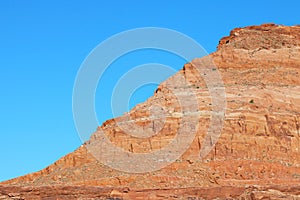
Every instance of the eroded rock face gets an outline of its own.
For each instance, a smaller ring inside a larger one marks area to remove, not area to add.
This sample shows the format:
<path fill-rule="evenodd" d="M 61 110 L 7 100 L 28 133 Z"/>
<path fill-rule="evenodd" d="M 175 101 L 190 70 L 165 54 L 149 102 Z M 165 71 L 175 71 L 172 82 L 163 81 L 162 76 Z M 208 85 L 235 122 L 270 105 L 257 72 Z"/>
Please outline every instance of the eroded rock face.
<path fill-rule="evenodd" d="M 158 189 L 151 189 L 131 190 L 128 188 L 116 188 L 89 186 L 57 186 L 26 187 L 6 186 L 0 186 L 0 199 L 16 199 L 20 200 L 27 199 L 76 199 L 89 200 L 93 199 L 102 200 L 111 200 L 134 199 L 157 199 L 161 200 L 170 199 L 202 199 L 216 199 L 220 200 L 237 199 L 243 199 L 247 200 L 258 199 L 299 199 L 300 190 L 299 186 L 295 186 L 291 187 L 287 186 L 275 186 L 271 187 L 265 186 L 264 187 L 258 186 L 238 187 L 226 186 L 222 186 L 206 188 L 180 188 Z"/>
<path fill-rule="evenodd" d="M 191 188 L 216 187 L 223 188 L 227 187 L 232 191 L 240 191 L 237 186 L 241 187 L 241 192 L 236 198 L 244 193 L 248 185 L 262 185 L 270 188 L 256 189 L 251 198 L 260 198 L 260 194 L 278 197 L 287 191 L 275 185 L 283 185 L 289 187 L 300 184 L 300 31 L 300 26 L 293 26 L 289 27 L 267 24 L 265 25 L 234 29 L 229 36 L 220 40 L 217 51 L 208 58 L 196 59 L 187 64 L 177 74 L 160 84 L 154 95 L 145 102 L 136 106 L 126 115 L 117 119 L 108 120 L 93 134 L 89 142 L 82 146 L 74 152 L 62 158 L 52 165 L 38 172 L 4 182 L 1 184 L 17 186 L 28 186 L 32 187 L 61 185 L 76 186 L 101 186 L 119 188 L 127 187 L 131 190 L 150 189 L 158 189 L 168 189 L 173 192 L 178 188 Z M 191 117 L 200 116 L 195 138 L 190 147 L 182 156 L 173 163 L 160 170 L 143 174 L 131 174 L 112 169 L 100 163 L 87 149 L 88 145 L 99 138 L 100 132 L 104 132 L 111 142 L 129 152 L 138 153 L 145 153 L 157 150 L 169 144 L 178 132 L 183 114 Z M 212 59 L 219 71 L 225 87 L 227 104 L 224 124 L 221 136 L 211 152 L 201 160 L 199 154 L 201 148 L 211 120 L 212 100 L 204 77 L 194 65 L 199 62 L 205 63 L 206 59 Z M 157 134 L 149 138 L 137 138 L 129 135 L 117 124 L 121 122 L 129 126 L 139 126 L 142 130 L 151 132 L 159 130 Z M 181 105 L 173 91 L 184 92 L 188 88 L 196 95 L 197 102 L 187 100 L 185 105 Z M 150 112 L 151 105 L 160 105 L 166 113 L 164 123 L 154 120 Z M 196 104 L 198 108 L 194 113 L 182 113 L 182 106 L 192 107 Z M 183 83 L 179 77 L 185 77 L 189 84 Z M 294 191 L 289 197 L 295 197 L 300 194 Z M 186 189 L 187 193 L 191 190 Z"/>

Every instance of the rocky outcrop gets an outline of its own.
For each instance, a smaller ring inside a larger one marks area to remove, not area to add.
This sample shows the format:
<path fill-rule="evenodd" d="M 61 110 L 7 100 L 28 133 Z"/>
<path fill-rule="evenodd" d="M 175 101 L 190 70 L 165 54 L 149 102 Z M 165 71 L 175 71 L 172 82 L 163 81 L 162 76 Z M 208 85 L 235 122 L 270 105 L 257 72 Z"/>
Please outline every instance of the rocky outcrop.
<path fill-rule="evenodd" d="M 233 198 L 242 198 L 251 199 L 267 197 L 282 198 L 299 198 L 299 189 L 286 189 L 300 184 L 300 30 L 300 26 L 293 26 L 289 27 L 270 24 L 265 25 L 234 29 L 229 36 L 221 39 L 216 52 L 207 57 L 194 60 L 184 66 L 177 74 L 160 84 L 154 95 L 145 102 L 136 106 L 130 112 L 119 118 L 108 120 L 98 128 L 89 141 L 74 152 L 62 158 L 52 165 L 38 172 L 4 182 L 2 184 L 11 186 L 0 188 L 0 191 L 9 190 L 12 186 L 43 187 L 36 190 L 45 191 L 45 187 L 57 187 L 59 192 L 61 187 L 68 187 L 71 191 L 78 186 L 88 190 L 88 186 L 101 186 L 117 188 L 129 188 L 131 192 L 125 194 L 143 194 L 139 191 L 144 191 L 144 195 L 157 195 L 169 190 L 181 196 L 193 193 L 193 197 L 216 190 L 220 191 L 231 191 L 227 194 L 237 193 Z M 154 151 L 166 146 L 174 139 L 182 123 L 182 116 L 186 116 L 191 120 L 199 116 L 199 126 L 197 126 L 196 135 L 189 149 L 178 159 L 173 163 L 158 171 L 140 174 L 127 173 L 112 169 L 100 163 L 87 149 L 88 145 L 99 139 L 100 132 L 105 133 L 112 143 L 128 152 L 143 153 Z M 211 58 L 218 68 L 209 68 L 213 71 L 218 70 L 222 78 L 225 87 L 227 104 L 224 124 L 221 136 L 211 152 L 203 158 L 199 160 L 199 153 L 203 145 L 207 131 L 211 121 L 211 114 L 214 109 L 207 84 L 205 80 L 206 73 L 201 74 L 195 66 L 199 63 L 204 63 Z M 159 132 L 149 138 L 139 138 L 129 135 L 120 127 L 119 123 L 124 123 L 127 127 L 138 126 L 145 132 Z M 192 91 L 198 102 L 185 100 L 185 105 L 181 105 L 174 93 L 183 94 L 188 90 Z M 154 119 L 150 109 L 151 105 L 158 105 L 164 109 L 164 121 Z M 196 105 L 197 109 L 193 112 L 182 113 L 182 107 L 189 108 Z M 190 84 L 185 84 L 180 77 L 184 77 Z M 26 190 L 20 189 L 22 194 L 26 195 Z M 86 193 L 93 193 L 94 189 Z M 193 191 L 203 191 L 198 193 Z M 170 196 L 166 198 L 176 198 Z"/>

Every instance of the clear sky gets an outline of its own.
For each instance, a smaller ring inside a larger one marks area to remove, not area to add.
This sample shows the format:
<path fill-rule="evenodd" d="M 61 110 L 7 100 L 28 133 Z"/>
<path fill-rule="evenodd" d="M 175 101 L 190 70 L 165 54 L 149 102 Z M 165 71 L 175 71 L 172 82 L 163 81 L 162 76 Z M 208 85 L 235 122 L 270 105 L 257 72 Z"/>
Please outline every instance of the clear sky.
<path fill-rule="evenodd" d="M 229 34 L 230 30 L 234 28 L 271 22 L 279 24 L 290 25 L 300 24 L 300 17 L 299 12 L 300 4 L 298 0 L 291 1 L 287 0 L 260 1 L 256 0 L 248 1 L 164 1 L 160 0 L 144 1 L 63 1 L 1 0 L 0 5 L 0 127 L 1 140 L 0 151 L 0 181 L 26 174 L 43 168 L 80 146 L 81 142 L 78 136 L 74 125 L 72 111 L 72 99 L 73 85 L 78 69 L 85 58 L 94 47 L 107 38 L 122 31 L 140 27 L 162 27 L 177 30 L 193 38 L 209 52 L 214 52 L 220 38 Z M 115 71 L 123 71 L 116 65 L 123 66 L 126 61 L 128 66 L 150 62 L 155 56 L 156 62 L 161 61 L 171 65 L 175 69 L 180 69 L 184 62 L 178 58 L 152 51 L 147 51 L 136 55 L 129 55 L 127 59 L 115 64 Z M 100 123 L 112 117 L 108 102 L 105 98 L 105 91 L 97 91 L 96 100 L 97 115 Z M 149 85 L 134 94 L 130 103 L 131 107 L 138 102 L 142 101 L 152 94 L 155 86 Z M 109 79 L 115 77 L 113 71 L 106 74 Z M 112 87 L 112 82 L 106 82 L 107 89 Z"/>

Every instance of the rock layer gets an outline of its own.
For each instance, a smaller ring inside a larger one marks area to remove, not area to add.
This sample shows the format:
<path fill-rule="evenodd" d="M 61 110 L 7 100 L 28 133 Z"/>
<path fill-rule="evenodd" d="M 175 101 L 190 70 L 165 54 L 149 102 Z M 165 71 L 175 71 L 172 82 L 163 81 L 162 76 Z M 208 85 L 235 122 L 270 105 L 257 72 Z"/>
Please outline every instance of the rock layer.
<path fill-rule="evenodd" d="M 79 187 L 85 188 L 87 197 L 92 194 L 97 185 L 106 188 L 128 188 L 132 191 L 143 191 L 144 195 L 154 195 L 154 199 L 160 199 L 156 195 L 168 190 L 182 197 L 192 191 L 203 191 L 192 195 L 200 197 L 202 193 L 213 193 L 215 187 L 219 191 L 232 191 L 227 194 L 238 193 L 234 198 L 241 198 L 243 194 L 253 194 L 244 198 L 279 197 L 300 198 L 299 189 L 292 187 L 300 184 L 300 26 L 280 26 L 272 24 L 234 29 L 229 36 L 221 39 L 216 52 L 206 57 L 194 60 L 187 64 L 176 74 L 160 84 L 154 95 L 145 102 L 138 105 L 125 115 L 116 119 L 108 120 L 99 127 L 88 142 L 73 152 L 41 171 L 1 183 L 8 186 L 0 188 L 1 195 L 7 195 L 7 190 L 18 191 L 24 195 L 33 195 L 33 193 L 17 187 L 22 186 L 37 188 L 41 193 L 48 194 L 44 187 L 57 187 L 58 194 L 62 187 L 70 187 L 66 191 Z M 182 124 L 183 116 L 193 117 L 200 116 L 195 138 L 187 151 L 173 163 L 157 171 L 140 174 L 135 174 L 114 170 L 100 163 L 87 149 L 89 144 L 99 139 L 100 132 L 105 133 L 112 143 L 128 152 L 139 153 L 146 153 L 160 149 L 172 142 Z M 223 80 L 226 92 L 226 113 L 222 133 L 212 151 L 200 160 L 199 154 L 210 123 L 213 106 L 211 97 L 205 79 L 206 73 L 200 73 L 195 66 L 200 62 L 205 63 L 211 58 L 217 68 L 209 68 L 214 71 L 218 70 Z M 119 125 L 120 121 L 128 127 L 139 126 L 145 132 L 159 132 L 150 138 L 139 138 L 131 136 Z M 183 93 L 188 89 L 196 95 L 197 102 L 185 100 L 185 105 L 181 105 L 173 90 Z M 155 119 L 160 117 L 151 115 L 150 109 L 152 105 L 158 105 L 164 109 L 165 115 L 164 121 Z M 197 105 L 196 113 L 181 113 L 183 106 L 189 107 Z M 250 189 L 249 185 L 260 185 L 255 187 L 256 194 Z M 179 77 L 184 77 L 188 84 L 184 83 Z M 206 198 L 216 198 L 219 196 L 210 196 Z M 225 193 L 219 198 L 225 198 Z M 176 196 L 167 196 L 171 199 Z"/>
<path fill-rule="evenodd" d="M 171 199 L 216 199 L 220 200 L 225 199 L 276 199 L 298 199 L 300 194 L 299 190 L 300 190 L 299 186 L 290 187 L 284 186 L 272 186 L 274 187 L 267 186 L 263 187 L 259 186 L 237 187 L 228 186 L 204 188 L 180 188 L 158 189 L 151 189 L 131 190 L 128 188 L 105 188 L 93 186 L 52 186 L 30 187 L 0 186 L 0 199 L 63 199 L 85 199 L 110 200 L 133 199 L 147 199 L 152 200 L 156 199 L 160 200 Z"/>

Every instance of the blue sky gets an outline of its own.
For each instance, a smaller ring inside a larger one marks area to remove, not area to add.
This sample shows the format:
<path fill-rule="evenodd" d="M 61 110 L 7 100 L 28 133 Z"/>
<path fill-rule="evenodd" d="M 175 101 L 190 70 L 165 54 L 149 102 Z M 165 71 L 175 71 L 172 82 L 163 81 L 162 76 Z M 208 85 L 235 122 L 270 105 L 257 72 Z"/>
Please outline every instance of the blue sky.
<path fill-rule="evenodd" d="M 81 143 L 74 125 L 72 111 L 72 98 L 73 86 L 78 69 L 85 58 L 96 45 L 113 35 L 129 29 L 143 27 L 161 27 L 173 29 L 181 32 L 193 38 L 209 52 L 214 52 L 220 38 L 229 34 L 232 28 L 271 22 L 287 25 L 300 24 L 299 1 L 221 1 L 160 1 L 156 0 L 148 1 L 101 1 L 58 1 L 27 1 L 1 0 L 0 5 L 0 116 L 0 132 L 1 136 L 0 155 L 1 159 L 0 172 L 0 181 L 8 179 L 42 169 L 64 155 L 76 149 Z M 149 62 L 153 60 L 171 65 L 175 69 L 180 69 L 184 61 L 164 53 L 148 51 L 134 55 L 129 55 L 127 59 L 116 63 L 115 69 L 106 73 L 107 79 L 115 77 L 114 71 L 119 71 L 118 66 L 126 63 L 130 66 Z M 100 122 L 113 117 L 108 106 L 109 99 L 104 91 L 97 91 L 96 100 L 97 115 Z M 141 89 L 134 94 L 130 106 L 142 101 L 152 94 L 155 86 L 150 85 Z M 109 89 L 113 83 L 108 81 L 106 85 Z"/>

